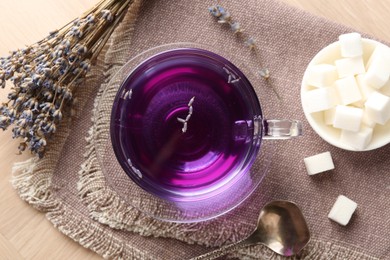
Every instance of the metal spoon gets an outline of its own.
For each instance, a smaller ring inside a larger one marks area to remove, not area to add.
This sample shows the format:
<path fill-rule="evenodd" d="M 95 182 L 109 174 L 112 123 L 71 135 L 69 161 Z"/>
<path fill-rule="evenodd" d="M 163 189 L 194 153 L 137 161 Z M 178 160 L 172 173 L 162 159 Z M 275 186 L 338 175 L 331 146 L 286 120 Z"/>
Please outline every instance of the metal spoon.
<path fill-rule="evenodd" d="M 194 258 L 191 260 L 212 259 L 220 257 L 231 252 L 251 245 L 262 244 L 269 248 L 278 254 L 285 256 L 291 256 L 296 254 L 306 246 L 310 239 L 310 235 L 308 227 L 301 211 L 295 203 L 288 201 L 272 201 L 263 207 L 260 213 L 256 230 L 247 238 L 236 243 L 225 246 L 203 255 Z"/>

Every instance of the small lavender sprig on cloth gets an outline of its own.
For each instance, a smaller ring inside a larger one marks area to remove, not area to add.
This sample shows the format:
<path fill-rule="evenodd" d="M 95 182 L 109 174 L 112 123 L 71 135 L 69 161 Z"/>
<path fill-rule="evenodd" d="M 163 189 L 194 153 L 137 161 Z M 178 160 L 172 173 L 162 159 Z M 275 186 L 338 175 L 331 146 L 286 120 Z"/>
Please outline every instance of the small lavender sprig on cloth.
<path fill-rule="evenodd" d="M 4 130 L 13 125 L 13 138 L 21 138 L 22 140 L 19 146 L 20 153 L 27 149 L 41 158 L 44 154 L 48 138 L 55 133 L 58 124 L 63 117 L 72 113 L 72 105 L 75 101 L 74 94 L 116 26 L 124 15 L 126 8 L 134 0 L 103 0 L 83 15 L 58 30 L 52 32 L 45 38 L 40 41 L 25 48 L 14 51 L 7 57 L 0 58 L 0 87 L 5 88 L 6 84 L 11 83 L 11 90 L 8 96 L 8 101 L 0 105 L 0 128 Z"/>
<path fill-rule="evenodd" d="M 211 15 L 217 18 L 218 23 L 224 24 L 228 24 L 233 33 L 237 35 L 243 36 L 244 30 L 241 28 L 241 24 L 238 22 L 233 20 L 230 13 L 226 9 L 219 5 L 214 5 L 208 8 Z M 280 96 L 275 89 L 271 86 L 269 81 L 270 77 L 270 73 L 268 68 L 262 66 L 259 51 L 254 38 L 249 36 L 245 36 L 246 41 L 245 39 L 244 43 L 250 50 L 254 52 L 257 58 L 258 62 L 260 66 L 260 70 L 258 71 L 258 75 L 266 80 L 277 97 L 280 101 Z"/>

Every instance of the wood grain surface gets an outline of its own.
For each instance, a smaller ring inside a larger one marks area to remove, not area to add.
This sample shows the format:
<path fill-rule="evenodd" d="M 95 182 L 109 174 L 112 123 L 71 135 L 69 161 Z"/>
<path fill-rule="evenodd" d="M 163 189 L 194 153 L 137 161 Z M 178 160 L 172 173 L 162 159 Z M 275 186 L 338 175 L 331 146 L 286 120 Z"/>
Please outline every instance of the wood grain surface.
<path fill-rule="evenodd" d="M 101 259 L 96 254 L 82 247 L 56 230 L 43 214 L 33 209 L 19 198 L 9 182 L 11 175 L 11 167 L 14 162 L 25 160 L 29 157 L 27 153 L 21 156 L 16 155 L 18 140 L 11 140 L 11 131 L 0 132 L 0 168 L 1 172 L 0 185 L 0 260 L 7 259 Z M 16 49 L 35 42 L 47 35 L 48 32 L 61 26 L 76 17 L 95 4 L 99 0 L 71 0 L 63 1 L 41 0 L 0 0 L 0 10 L 2 10 L 0 17 L 0 56 L 8 55 L 8 51 Z M 390 42 L 390 30 L 388 26 L 388 15 L 390 11 L 390 0 L 281 0 L 287 3 L 308 11 L 367 33 L 384 40 Z M 0 93 L 0 101 L 4 101 L 8 91 L 3 89 Z"/>

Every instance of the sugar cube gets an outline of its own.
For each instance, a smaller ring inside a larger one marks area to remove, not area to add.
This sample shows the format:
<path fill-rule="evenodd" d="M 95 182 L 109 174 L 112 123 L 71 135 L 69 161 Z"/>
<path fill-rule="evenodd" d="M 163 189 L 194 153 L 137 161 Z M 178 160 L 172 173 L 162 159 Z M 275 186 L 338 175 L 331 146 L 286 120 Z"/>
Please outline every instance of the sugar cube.
<path fill-rule="evenodd" d="M 390 73 L 390 71 L 385 69 L 385 68 L 380 62 L 379 62 L 372 63 L 364 77 L 365 82 L 369 85 L 377 89 L 379 89 L 384 86 L 389 79 Z"/>
<path fill-rule="evenodd" d="M 369 60 L 367 64 L 367 72 L 365 76 L 365 80 L 367 84 L 377 89 L 379 89 L 387 83 L 389 79 L 390 75 L 390 48 L 382 45 L 378 45 L 375 49 Z"/>
<path fill-rule="evenodd" d="M 337 99 L 338 97 L 335 88 L 331 87 L 323 87 L 325 88 L 320 88 L 309 91 L 303 94 L 303 103 L 309 113 L 317 112 L 329 109 L 333 107 L 337 104 Z"/>
<path fill-rule="evenodd" d="M 353 76 L 359 74 L 365 73 L 365 68 L 364 64 L 363 59 L 360 55 L 359 57 L 347 58 L 340 59 L 335 61 L 336 68 L 339 76 L 341 78 L 349 76 Z"/>
<path fill-rule="evenodd" d="M 376 124 L 376 122 L 375 122 L 370 118 L 369 114 L 368 114 L 366 109 L 365 108 L 363 112 L 362 123 L 366 126 L 372 128 L 374 128 Z"/>
<path fill-rule="evenodd" d="M 331 170 L 335 168 L 334 165 L 330 152 L 325 152 L 316 155 L 304 158 L 304 161 L 308 174 L 311 175 L 317 174 L 322 172 Z"/>
<path fill-rule="evenodd" d="M 354 76 L 349 76 L 344 78 L 340 79 L 335 82 L 336 89 L 338 93 L 340 98 L 341 104 L 346 105 L 359 101 L 363 98 L 360 92 L 359 87 L 356 81 Z"/>
<path fill-rule="evenodd" d="M 337 199 L 327 217 L 341 225 L 346 226 L 349 222 L 351 218 L 357 207 L 357 203 L 346 197 L 347 196 L 339 195 Z"/>
<path fill-rule="evenodd" d="M 363 54 L 363 50 L 361 36 L 359 33 L 353 32 L 355 33 L 350 33 L 341 35 L 339 36 L 339 40 L 341 52 L 342 57 L 353 57 L 360 56 Z"/>
<path fill-rule="evenodd" d="M 333 125 L 335 116 L 336 108 L 337 107 L 334 107 L 330 109 L 324 111 L 324 121 L 326 125 Z"/>
<path fill-rule="evenodd" d="M 363 109 L 348 106 L 338 105 L 336 108 L 335 116 L 333 126 L 336 128 L 338 128 L 355 132 L 359 131 L 361 125 L 363 114 Z"/>
<path fill-rule="evenodd" d="M 367 71 L 368 69 L 373 63 L 378 62 L 382 63 L 385 67 L 386 70 L 390 70 L 390 48 L 387 46 L 382 44 L 378 44 L 375 48 L 375 49 L 371 55 L 367 63 L 366 67 Z"/>
<path fill-rule="evenodd" d="M 370 96 L 367 100 L 365 104 L 365 109 L 367 113 L 367 116 L 375 122 L 382 125 L 386 124 L 387 122 L 390 118 L 390 97 L 387 96 L 375 91 Z"/>
<path fill-rule="evenodd" d="M 373 129 L 365 126 L 362 126 L 359 132 L 353 132 L 346 130 L 342 130 L 341 134 L 340 141 L 357 150 L 364 150 L 370 142 L 372 137 L 373 131 Z"/>
<path fill-rule="evenodd" d="M 320 65 L 315 65 L 310 68 L 308 73 L 307 76 L 307 84 L 316 87 L 324 87 L 331 86 L 338 77 L 337 71 L 335 66 L 328 64 L 318 64 Z"/>

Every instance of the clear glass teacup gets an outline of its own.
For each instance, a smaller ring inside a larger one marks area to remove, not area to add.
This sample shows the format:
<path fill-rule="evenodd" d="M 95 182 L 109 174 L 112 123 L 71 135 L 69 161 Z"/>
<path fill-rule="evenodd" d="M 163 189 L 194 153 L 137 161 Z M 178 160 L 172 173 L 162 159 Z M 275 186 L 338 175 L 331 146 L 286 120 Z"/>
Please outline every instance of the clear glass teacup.
<path fill-rule="evenodd" d="M 163 213 L 148 209 L 146 213 L 160 219 L 181 222 L 193 222 L 212 218 L 231 210 L 248 197 L 259 184 L 267 171 L 272 151 L 267 145 L 267 139 L 287 139 L 301 135 L 302 131 L 300 122 L 293 120 L 268 120 L 263 114 L 258 97 L 246 75 L 230 61 L 219 54 L 209 46 L 185 43 L 176 43 L 157 47 L 147 51 L 130 60 L 114 77 L 114 82 L 120 82 L 119 89 L 113 100 L 110 128 L 110 135 L 113 152 L 124 171 L 136 185 L 133 186 L 135 196 L 142 196 L 157 207 L 166 209 Z M 260 169 L 250 171 L 255 159 L 260 161 Z M 135 206 L 144 211 L 141 204 Z"/>

